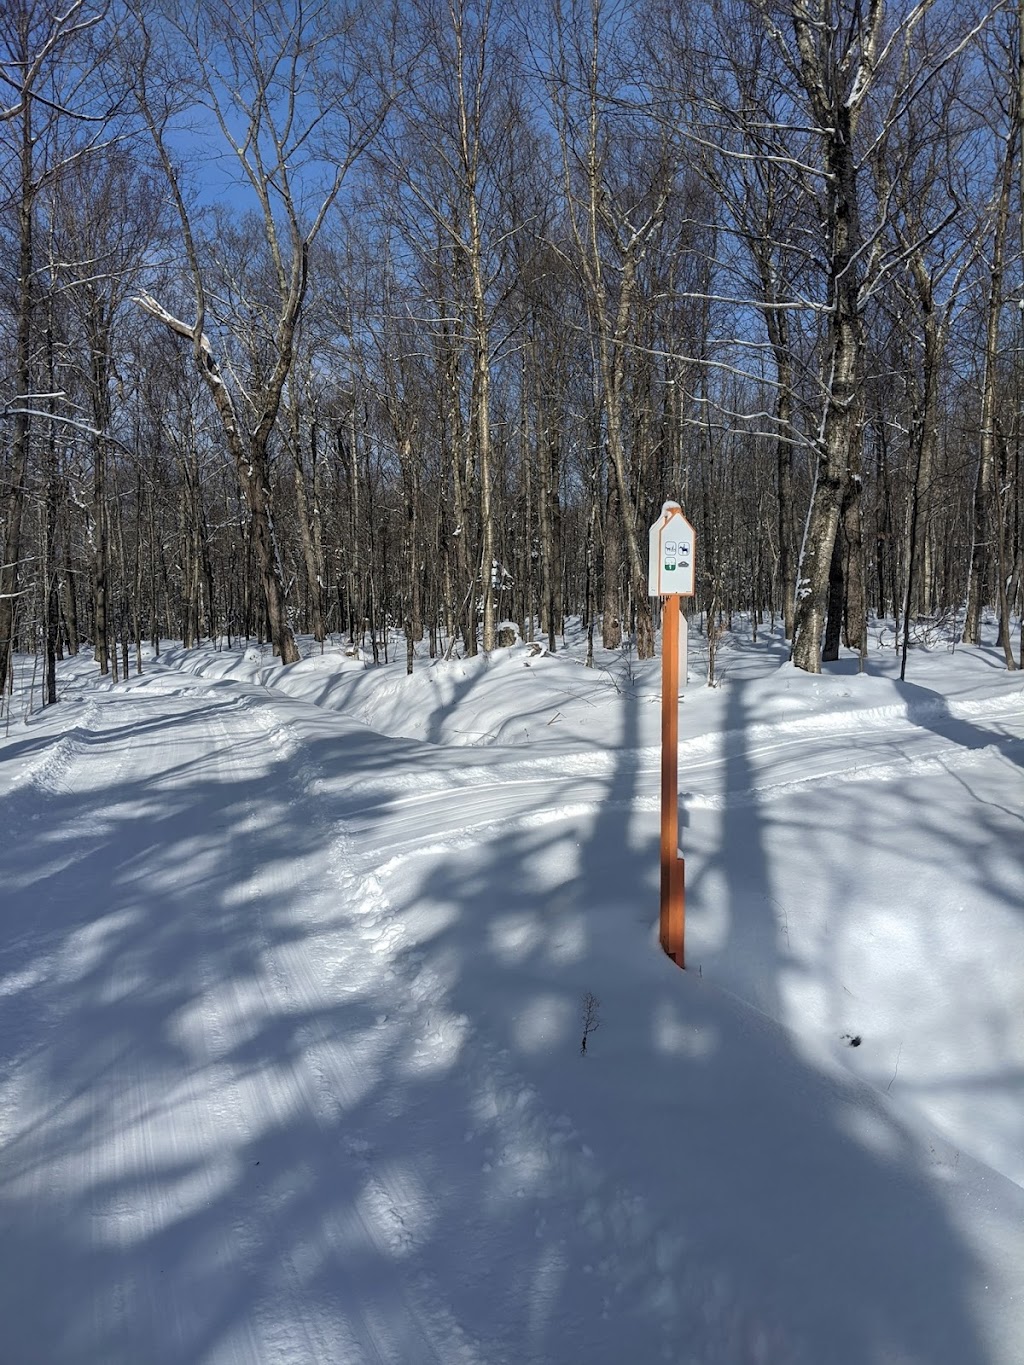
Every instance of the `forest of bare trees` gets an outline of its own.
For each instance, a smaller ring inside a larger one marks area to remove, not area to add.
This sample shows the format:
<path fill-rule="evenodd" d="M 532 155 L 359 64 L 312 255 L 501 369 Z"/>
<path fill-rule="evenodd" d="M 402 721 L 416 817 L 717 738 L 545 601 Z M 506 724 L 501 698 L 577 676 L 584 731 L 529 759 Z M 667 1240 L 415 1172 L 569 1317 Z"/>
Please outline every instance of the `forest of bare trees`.
<path fill-rule="evenodd" d="M 277 0 L 4 0 L 0 27 L 0 679 L 18 650 L 44 659 L 45 697 L 55 700 L 55 660 L 88 642 L 103 673 L 141 668 L 144 642 L 256 639 L 293 663 L 297 634 L 358 640 L 376 656 L 404 632 L 406 656 L 494 648 L 502 620 L 556 648 L 567 615 L 649 657 L 658 620 L 646 591 L 645 532 L 667 497 L 681 501 L 700 538 L 696 609 L 715 622 L 737 612 L 784 627 L 801 669 L 867 646 L 869 622 L 903 648 L 940 619 L 969 643 L 994 619 L 1007 668 L 1021 664 L 1024 592 L 1024 0 Z"/>

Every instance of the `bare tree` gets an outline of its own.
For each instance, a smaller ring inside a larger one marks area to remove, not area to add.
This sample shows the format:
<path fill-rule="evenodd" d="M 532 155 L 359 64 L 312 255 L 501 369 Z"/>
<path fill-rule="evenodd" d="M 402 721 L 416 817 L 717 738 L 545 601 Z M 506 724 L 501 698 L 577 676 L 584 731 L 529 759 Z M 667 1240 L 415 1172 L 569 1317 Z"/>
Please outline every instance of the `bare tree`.
<path fill-rule="evenodd" d="M 733 4 L 679 7 L 654 3 L 648 53 L 661 117 L 676 121 L 693 165 L 713 190 L 719 245 L 705 288 L 736 299 L 724 315 L 735 331 L 700 357 L 716 367 L 717 384 L 701 379 L 702 399 L 717 409 L 716 424 L 725 431 L 737 427 L 753 437 L 773 441 L 775 454 L 777 584 L 787 639 L 793 636 L 797 559 L 794 463 L 797 452 L 807 448 L 808 380 L 815 353 L 817 310 L 806 305 L 811 286 L 806 235 L 806 201 L 815 194 L 807 173 L 809 130 L 801 127 L 786 127 L 786 155 L 779 154 L 778 122 L 784 106 L 785 73 L 769 33 L 751 7 Z M 746 410 L 723 402 L 737 371 L 755 381 L 740 390 L 750 399 Z M 701 417 L 705 428 L 712 415 L 705 409 Z"/>
<path fill-rule="evenodd" d="M 610 472 L 606 521 L 604 644 L 613 648 L 620 636 L 616 559 L 620 543 L 624 543 L 636 621 L 637 651 L 641 658 L 653 656 L 654 636 L 625 431 L 628 362 L 636 340 L 635 329 L 641 298 L 641 268 L 662 228 L 675 186 L 675 151 L 667 128 L 630 117 L 617 93 L 626 78 L 612 76 L 605 63 L 610 21 L 601 0 L 572 1 L 554 8 L 549 44 L 552 73 L 549 83 L 553 117 L 561 151 L 564 194 L 572 261 L 586 287 Z M 613 122 L 623 130 L 616 138 Z"/>
<path fill-rule="evenodd" d="M 419 282 L 432 320 L 430 329 L 446 408 L 445 422 L 452 490 L 452 553 L 465 605 L 459 609 L 467 650 L 475 650 L 478 602 L 483 650 L 494 649 L 497 612 L 497 530 L 494 504 L 497 456 L 493 419 L 493 374 L 501 344 L 497 319 L 509 287 L 507 271 L 511 239 L 521 226 L 507 218 L 504 182 L 513 172 L 513 145 L 524 114 L 518 106 L 511 52 L 501 10 L 491 0 L 420 0 L 407 7 L 408 41 L 415 53 L 416 75 L 411 91 L 398 108 L 379 171 L 400 186 L 401 198 L 390 221 L 421 261 Z"/>
<path fill-rule="evenodd" d="M 7 677 L 14 638 L 17 604 L 21 588 L 21 555 L 32 415 L 46 406 L 32 399 L 33 345 L 39 287 L 36 273 L 38 200 L 42 187 L 60 168 L 70 166 L 103 133 L 92 111 L 95 92 L 88 84 L 96 69 L 88 44 L 105 18 L 106 6 L 73 0 L 61 14 L 37 0 L 10 0 L 0 16 L 0 87 L 7 101 L 0 108 L 0 126 L 13 132 L 2 172 L 17 217 L 16 250 L 14 392 L 3 398 L 2 415 L 11 421 L 11 439 L 2 548 L 0 552 L 0 688 Z"/>
<path fill-rule="evenodd" d="M 60 294 L 65 363 L 76 377 L 78 394 L 88 420 L 87 440 L 92 464 L 89 534 L 91 557 L 95 657 L 103 674 L 109 671 L 108 610 L 109 589 L 107 467 L 113 448 L 113 396 L 111 391 L 115 365 L 115 338 L 128 292 L 137 285 L 147 254 L 157 247 L 161 226 L 162 200 L 150 169 L 138 162 L 129 147 L 123 143 L 84 153 L 52 179 L 44 207 L 49 223 L 47 271 L 51 289 Z"/>
<path fill-rule="evenodd" d="M 962 307 L 965 286 L 978 261 L 986 214 L 976 215 L 972 205 L 980 198 L 977 180 L 978 120 L 962 98 L 966 72 L 952 64 L 922 91 L 873 164 L 877 199 L 889 206 L 884 230 L 891 236 L 891 253 L 903 266 L 891 275 L 891 294 L 879 302 L 881 314 L 891 316 L 905 353 L 905 386 L 910 399 L 906 430 L 910 466 L 902 621 L 901 678 L 905 677 L 912 618 L 936 607 L 934 514 L 942 411 L 942 386 L 947 350 L 957 310 Z"/>
<path fill-rule="evenodd" d="M 1002 107 L 999 151 L 995 162 L 996 180 L 991 205 L 991 223 L 982 362 L 980 429 L 976 486 L 974 496 L 974 533 L 964 638 L 972 643 L 979 643 L 981 606 L 984 600 L 988 565 L 994 567 L 999 616 L 999 638 L 1008 670 L 1016 669 L 1010 632 L 1009 567 L 1003 509 L 1004 498 L 998 468 L 996 420 L 997 416 L 998 371 L 1001 355 L 1001 325 L 1005 303 L 1007 256 L 1012 247 L 1010 219 L 1014 179 L 1021 161 L 1021 141 L 1024 131 L 1019 115 L 1021 94 L 1013 88 L 1021 75 L 1020 61 L 1011 59 L 1012 49 L 1019 36 L 1016 14 L 1005 45 L 996 46 L 998 80 L 1007 71 L 1011 79 L 1005 91 L 995 93 L 997 105 Z"/>
<path fill-rule="evenodd" d="M 210 0 L 199 5 L 170 5 L 167 20 L 150 19 L 148 7 L 135 7 L 142 56 L 133 88 L 178 212 L 184 258 L 192 295 L 192 317 L 185 320 L 148 292 L 138 295 L 139 304 L 173 333 L 191 342 L 194 362 L 214 402 L 246 504 L 275 651 L 286 665 L 300 658 L 288 617 L 284 579 L 275 527 L 270 444 L 294 362 L 297 329 L 307 294 L 311 246 L 320 232 L 352 166 L 379 129 L 388 101 L 365 62 L 375 44 L 367 16 L 356 7 L 320 3 L 297 8 L 281 0 L 256 8 Z M 255 310 L 269 363 L 237 375 L 207 331 L 208 318 L 225 327 L 210 299 L 210 267 L 197 235 L 197 213 L 189 201 L 174 145 L 180 105 L 170 99 L 172 86 L 177 97 L 184 91 L 210 118 L 237 169 L 241 186 L 254 200 L 271 287 L 272 311 Z"/>

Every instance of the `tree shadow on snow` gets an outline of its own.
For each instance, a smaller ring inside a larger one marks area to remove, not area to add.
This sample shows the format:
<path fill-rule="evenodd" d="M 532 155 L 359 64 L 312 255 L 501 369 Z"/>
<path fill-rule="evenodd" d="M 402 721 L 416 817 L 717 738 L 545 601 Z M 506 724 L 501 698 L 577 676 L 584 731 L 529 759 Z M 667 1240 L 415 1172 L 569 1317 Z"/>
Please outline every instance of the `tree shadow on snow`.
<path fill-rule="evenodd" d="M 774 1022 L 671 964 L 657 949 L 657 814 L 638 799 L 636 700 L 623 694 L 621 746 L 596 809 L 548 820 L 545 811 L 573 808 L 574 773 L 557 775 L 536 810 L 453 848 L 397 859 L 383 879 L 357 867 L 348 832 L 362 811 L 351 775 L 373 764 L 369 740 L 344 737 L 312 758 L 316 793 L 288 754 L 270 758 L 255 727 L 243 753 L 188 760 L 189 718 L 159 721 L 162 742 L 182 745 L 172 780 L 123 771 L 109 787 L 49 794 L 35 812 L 13 812 L 6 866 L 3 1048 L 7 1060 L 0 1173 L 2 1355 L 19 1365 L 222 1365 L 288 1359 L 325 1365 L 560 1365 L 664 1360 L 714 1365 L 1009 1365 L 980 1327 L 983 1268 L 925 1176 L 913 1138 L 862 1087 L 819 1075 Z M 726 821 L 722 837 L 744 840 L 741 870 L 723 850 L 718 878 L 738 935 L 749 887 L 766 878 L 765 827 Z M 767 975 L 780 972 L 779 930 L 766 919 L 752 930 Z M 581 1000 L 588 990 L 600 1000 L 601 1024 L 581 1056 Z M 743 752 L 735 752 L 728 782 L 750 785 Z"/>
<path fill-rule="evenodd" d="M 621 802 L 635 780 L 635 757 L 624 748 L 598 812 L 560 829 L 509 829 L 493 834 L 472 859 L 430 857 L 417 878 L 415 862 L 386 882 L 399 920 L 431 925 L 399 959 L 413 982 L 431 961 L 446 964 L 442 1011 L 465 1022 L 465 1039 L 453 1064 L 465 1093 L 464 1170 L 432 1247 L 457 1248 L 455 1313 L 481 1341 L 495 1322 L 514 1359 L 537 1361 L 654 1359 L 858 1365 L 904 1359 L 939 1365 L 991 1365 L 997 1360 L 979 1316 L 987 1274 L 940 1200 L 915 1140 L 866 1086 L 822 1074 L 801 1058 L 780 1026 L 663 959 L 652 937 L 657 904 L 657 816 L 631 818 Z M 767 882 L 769 828 L 748 813 L 733 827 L 727 802 L 720 878 L 735 934 L 753 933 L 765 975 L 763 1003 L 770 1005 L 784 961 Z M 581 1000 L 588 991 L 599 998 L 602 1023 L 580 1056 Z M 749 761 L 740 745 L 728 758 L 728 789 L 750 791 Z M 744 727 L 742 692 L 737 690 L 729 731 Z M 753 887 L 762 888 L 760 923 L 750 923 Z M 495 1204 L 482 1226 L 478 1210 Z"/>

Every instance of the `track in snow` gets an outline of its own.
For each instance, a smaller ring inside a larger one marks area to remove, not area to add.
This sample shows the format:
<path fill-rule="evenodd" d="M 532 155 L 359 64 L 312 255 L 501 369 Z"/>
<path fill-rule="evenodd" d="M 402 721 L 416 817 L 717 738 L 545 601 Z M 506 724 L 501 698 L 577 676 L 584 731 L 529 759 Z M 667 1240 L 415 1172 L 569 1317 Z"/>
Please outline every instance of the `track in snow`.
<path fill-rule="evenodd" d="M 415 1048 L 428 1024 L 399 996 L 380 943 L 387 912 L 376 888 L 347 873 L 347 836 L 297 784 L 272 773 L 280 764 L 252 698 L 159 696 L 129 690 L 100 697 L 7 800 L 15 818 L 49 830 L 62 851 L 50 876 L 15 860 L 6 887 L 8 924 L 21 929 L 0 984 L 0 1002 L 16 1013 L 22 989 L 45 1004 L 3 1080 L 1 1194 L 5 1228 L 0 1294 L 4 1326 L 3 1357 L 22 1365 L 164 1365 L 413 1360 L 475 1365 L 482 1359 L 449 1314 L 427 1265 L 407 1265 L 410 1199 L 401 1176 L 377 1167 L 372 1156 L 387 1097 L 373 1093 L 382 1054 Z M 417 1190 L 418 1217 L 429 1222 L 429 1196 Z M 346 1289 L 323 1297 L 315 1286 L 327 1281 Z M 391 998 L 394 1011 L 380 1020 L 380 1003 Z"/>
<path fill-rule="evenodd" d="M 13 933 L 0 988 L 13 1064 L 2 1085 L 0 1195 L 7 1231 L 0 1269 L 3 1351 L 20 1365 L 262 1365 L 555 1363 L 560 1330 L 602 1355 L 603 1320 L 557 1322 L 566 1302 L 602 1304 L 621 1333 L 638 1313 L 649 1346 L 686 1303 L 690 1321 L 706 1323 L 701 1365 L 804 1357 L 733 1309 L 727 1261 L 699 1268 L 659 1207 L 608 1182 L 566 1115 L 530 1087 L 481 1014 L 467 1021 L 449 1001 L 443 950 L 427 955 L 389 905 L 377 873 L 413 855 L 482 839 L 488 832 L 621 807 L 654 813 L 659 793 L 655 751 L 555 761 L 394 746 L 406 764 L 371 766 L 340 718 L 257 689 L 157 674 L 88 701 L 74 729 L 27 769 L 9 804 L 13 840 L 8 917 Z M 712 811 L 768 802 L 820 786 L 956 771 L 994 753 L 1018 760 L 1021 718 L 1003 703 L 958 716 L 852 715 L 829 726 L 845 739 L 839 764 L 823 747 L 821 730 L 791 721 L 681 747 L 683 801 Z M 536 1257 L 510 1251 L 535 1277 L 525 1286 L 485 1278 L 509 1251 L 501 1227 L 527 1227 Z"/>
<path fill-rule="evenodd" d="M 680 798 L 684 807 L 713 810 L 766 803 L 804 791 L 852 782 L 886 783 L 970 768 L 997 755 L 1024 764 L 1024 710 L 1018 701 L 1001 700 L 971 709 L 970 720 L 936 713 L 929 717 L 932 730 L 896 711 L 834 719 L 827 732 L 837 742 L 833 750 L 823 744 L 822 728 L 813 720 L 754 726 L 749 736 L 738 733 L 681 743 L 679 759 Z M 511 750 L 506 767 L 455 773 L 453 787 L 408 795 L 404 786 L 397 794 L 378 795 L 387 778 L 368 783 L 366 805 L 350 817 L 349 827 L 363 865 L 369 867 L 453 839 L 464 845 L 469 830 L 481 836 L 492 827 L 551 820 L 602 807 L 656 811 L 660 802 L 660 755 L 650 750 L 622 756 L 619 766 L 591 755 L 524 762 Z M 532 771 L 547 769 L 546 776 L 502 777 L 502 771 Z M 736 757 L 742 756 L 742 785 L 735 785 Z M 629 788 L 626 798 L 616 796 L 620 784 Z"/>

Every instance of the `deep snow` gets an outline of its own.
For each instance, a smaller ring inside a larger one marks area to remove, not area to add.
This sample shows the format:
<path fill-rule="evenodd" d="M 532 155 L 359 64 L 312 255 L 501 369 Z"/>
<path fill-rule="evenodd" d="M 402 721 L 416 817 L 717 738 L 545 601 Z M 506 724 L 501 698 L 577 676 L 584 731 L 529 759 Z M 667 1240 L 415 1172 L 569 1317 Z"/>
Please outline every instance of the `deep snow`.
<path fill-rule="evenodd" d="M 792 670 L 777 636 L 726 638 L 717 689 L 702 686 L 698 639 L 681 711 L 680 779 L 688 912 L 685 974 L 657 950 L 659 665 L 603 653 L 588 671 L 578 631 L 554 658 L 521 645 L 480 659 L 372 667 L 332 646 L 284 672 L 258 650 L 167 649 L 139 677 L 111 687 L 82 656 L 61 666 L 61 705 L 23 718 L 18 696 L 0 750 L 3 928 L 0 950 L 0 1364 L 5 1365 L 427 1365 L 657 1365 L 1019 1365 L 1024 1358 L 1024 692 L 992 649 L 914 650 L 904 685 L 892 650 L 873 647 L 863 676 L 852 658 L 814 679 Z M 600 1026 L 579 1054 L 586 993 L 600 999 Z"/>

